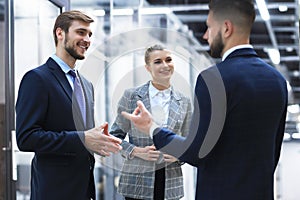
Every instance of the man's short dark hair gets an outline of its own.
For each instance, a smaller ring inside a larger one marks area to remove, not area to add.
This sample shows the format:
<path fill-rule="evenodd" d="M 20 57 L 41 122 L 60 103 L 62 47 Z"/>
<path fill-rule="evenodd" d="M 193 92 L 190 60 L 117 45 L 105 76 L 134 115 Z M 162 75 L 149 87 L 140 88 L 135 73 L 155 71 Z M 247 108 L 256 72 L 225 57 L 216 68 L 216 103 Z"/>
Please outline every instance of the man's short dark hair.
<path fill-rule="evenodd" d="M 223 19 L 228 19 L 230 20 L 237 25 L 242 26 L 252 27 L 252 25 L 255 19 L 256 14 L 255 11 L 253 0 L 210 0 L 209 3 L 209 10 L 213 12 L 215 18 L 220 20 Z"/>
<path fill-rule="evenodd" d="M 69 27 L 71 26 L 72 22 L 76 20 L 88 23 L 91 23 L 95 21 L 92 18 L 81 12 L 76 10 L 71 10 L 73 11 L 67 11 L 60 14 L 57 18 L 54 25 L 53 32 L 55 43 L 56 46 L 57 44 L 56 29 L 59 28 L 60 28 L 66 33 L 68 33 Z"/>

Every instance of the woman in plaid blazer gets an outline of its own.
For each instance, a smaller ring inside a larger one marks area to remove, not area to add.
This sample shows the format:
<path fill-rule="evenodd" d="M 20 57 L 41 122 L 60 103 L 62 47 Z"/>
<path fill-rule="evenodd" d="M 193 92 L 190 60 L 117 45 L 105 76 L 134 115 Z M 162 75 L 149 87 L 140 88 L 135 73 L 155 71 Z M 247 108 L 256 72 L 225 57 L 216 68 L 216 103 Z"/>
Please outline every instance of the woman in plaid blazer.
<path fill-rule="evenodd" d="M 139 87 L 125 90 L 125 91 L 118 104 L 117 116 L 109 133 L 123 140 L 121 154 L 125 159 L 122 169 L 118 190 L 118 192 L 124 196 L 126 200 L 137 199 L 153 199 L 157 200 L 164 199 L 179 199 L 184 196 L 183 181 L 181 166 L 182 164 L 174 157 L 159 151 L 154 147 L 152 139 L 140 132 L 130 122 L 121 115 L 122 110 L 131 113 L 137 107 L 136 102 L 140 99 L 148 109 L 156 116 L 157 122 L 180 135 L 185 136 L 188 132 L 189 125 L 192 111 L 190 99 L 174 89 L 170 84 L 170 79 L 174 71 L 174 66 L 170 52 L 160 45 L 155 45 L 148 48 L 145 53 L 145 66 L 147 70 L 152 76 L 152 80 Z M 124 140 L 128 133 L 129 142 Z"/>

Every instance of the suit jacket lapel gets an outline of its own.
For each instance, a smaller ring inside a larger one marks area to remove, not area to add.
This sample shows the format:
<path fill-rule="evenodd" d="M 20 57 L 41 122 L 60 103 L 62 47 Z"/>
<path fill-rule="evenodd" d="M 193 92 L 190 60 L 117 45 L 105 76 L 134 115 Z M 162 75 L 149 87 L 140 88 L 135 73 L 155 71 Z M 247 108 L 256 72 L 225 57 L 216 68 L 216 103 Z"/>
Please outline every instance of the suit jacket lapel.
<path fill-rule="evenodd" d="M 169 112 L 168 121 L 167 123 L 169 127 L 174 128 L 178 120 L 176 119 L 179 117 L 179 113 L 181 113 L 179 109 L 181 109 L 180 103 L 181 99 L 181 98 L 172 87 L 171 97 L 169 107 Z M 151 108 L 149 93 L 149 83 L 151 82 L 149 82 L 145 84 L 138 89 L 137 90 L 137 95 L 140 100 L 142 100 L 143 103 L 149 112 L 152 113 Z"/>
<path fill-rule="evenodd" d="M 177 93 L 172 89 L 171 93 L 171 97 L 169 107 L 169 112 L 168 119 L 167 123 L 169 127 L 174 128 L 176 124 L 177 120 L 178 117 L 180 112 L 179 109 L 181 109 L 180 103 L 181 99 L 181 97 L 177 95 Z"/>
<path fill-rule="evenodd" d="M 49 58 L 46 63 L 49 67 L 52 73 L 62 87 L 65 92 L 71 101 L 72 101 L 72 89 L 64 73 L 56 62 L 51 58 Z"/>
<path fill-rule="evenodd" d="M 151 113 L 151 107 L 149 93 L 149 83 L 151 82 L 149 82 L 140 87 L 137 91 L 137 95 L 139 98 L 139 100 L 141 100 L 145 106 L 147 110 L 149 110 Z"/>
<path fill-rule="evenodd" d="M 72 99 L 72 94 L 73 92 L 71 87 L 64 73 L 56 62 L 51 58 L 49 58 L 46 62 L 50 69 L 52 73 L 56 79 L 63 89 L 70 100 L 71 105 L 72 103 L 73 116 L 76 127 L 79 130 L 83 130 L 85 126 L 84 125 L 80 110 L 78 104 L 73 102 Z"/>

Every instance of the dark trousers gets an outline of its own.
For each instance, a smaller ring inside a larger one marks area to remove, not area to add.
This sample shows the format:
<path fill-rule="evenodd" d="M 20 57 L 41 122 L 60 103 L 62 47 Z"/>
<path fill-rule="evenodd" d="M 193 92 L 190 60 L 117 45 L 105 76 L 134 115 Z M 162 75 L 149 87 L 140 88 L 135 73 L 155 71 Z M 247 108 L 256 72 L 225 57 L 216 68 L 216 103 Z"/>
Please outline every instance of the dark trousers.
<path fill-rule="evenodd" d="M 155 175 L 154 194 L 154 200 L 164 200 L 165 192 L 165 168 L 163 167 L 164 168 L 160 168 L 156 170 Z"/>
<path fill-rule="evenodd" d="M 165 168 L 161 168 L 157 170 L 156 169 L 155 175 L 154 192 L 154 196 L 153 200 L 164 200 L 165 186 Z M 125 200 L 143 200 L 141 199 L 137 199 L 126 197 L 125 196 Z"/>

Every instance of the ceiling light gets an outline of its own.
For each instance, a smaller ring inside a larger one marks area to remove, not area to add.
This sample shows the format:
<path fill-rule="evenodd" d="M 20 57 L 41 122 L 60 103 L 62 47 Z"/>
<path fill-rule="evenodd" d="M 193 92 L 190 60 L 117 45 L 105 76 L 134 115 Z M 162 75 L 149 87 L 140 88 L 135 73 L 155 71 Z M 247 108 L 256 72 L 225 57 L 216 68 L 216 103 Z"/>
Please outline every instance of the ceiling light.
<path fill-rule="evenodd" d="M 288 11 L 288 7 L 285 5 L 280 5 L 279 8 L 278 8 L 280 12 L 287 12 Z"/>
<path fill-rule="evenodd" d="M 292 136 L 293 139 L 300 139 L 300 134 L 298 133 L 293 133 Z"/>
<path fill-rule="evenodd" d="M 286 51 L 289 52 L 291 52 L 295 49 L 292 47 L 286 47 Z"/>
<path fill-rule="evenodd" d="M 112 15 L 119 16 L 124 16 L 133 15 L 134 12 L 133 9 L 113 9 L 112 11 Z"/>
<path fill-rule="evenodd" d="M 93 15 L 97 16 L 98 17 L 103 17 L 105 15 L 105 11 L 101 9 L 99 10 L 95 10 L 93 11 Z"/>
<path fill-rule="evenodd" d="M 292 73 L 294 77 L 296 77 L 300 75 L 300 72 L 298 70 L 294 70 Z"/>
<path fill-rule="evenodd" d="M 171 12 L 172 11 L 168 8 L 142 8 L 141 10 L 140 8 L 140 13 L 143 15 L 160 14 L 170 14 Z"/>

